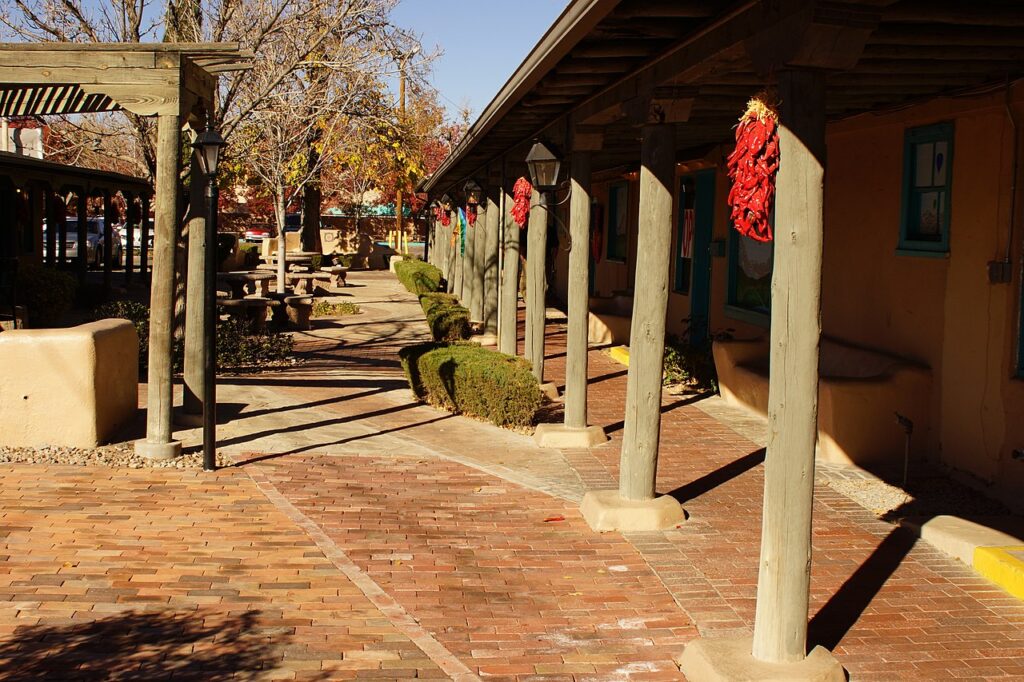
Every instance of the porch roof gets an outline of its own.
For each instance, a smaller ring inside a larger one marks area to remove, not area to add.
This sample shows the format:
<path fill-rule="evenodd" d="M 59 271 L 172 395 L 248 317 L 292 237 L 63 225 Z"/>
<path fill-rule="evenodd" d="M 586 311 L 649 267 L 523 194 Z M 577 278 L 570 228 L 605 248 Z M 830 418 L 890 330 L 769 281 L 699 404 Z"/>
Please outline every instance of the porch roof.
<path fill-rule="evenodd" d="M 633 108 L 650 98 L 674 109 L 687 123 L 677 126 L 676 149 L 679 158 L 701 157 L 708 148 L 731 139 L 731 131 L 749 98 L 775 80 L 756 67 L 767 43 L 792 30 L 795 34 L 810 21 L 820 29 L 815 55 L 795 52 L 784 61 L 796 66 L 827 56 L 850 61 L 830 71 L 827 81 L 827 115 L 830 120 L 899 107 L 940 96 L 1002 86 L 1024 74 L 1024 8 L 1009 0 L 982 0 L 965 4 L 956 0 L 875 0 L 819 2 L 782 2 L 707 0 L 573 0 L 475 122 L 448 159 L 420 187 L 436 195 L 457 188 L 470 176 L 482 181 L 507 156 L 511 177 L 526 173 L 522 161 L 533 139 L 541 136 L 568 151 L 574 129 L 602 135 L 603 147 L 594 153 L 592 167 L 596 171 L 637 163 L 640 133 Z M 841 29 L 865 38 L 863 51 L 826 38 Z"/>
<path fill-rule="evenodd" d="M 67 165 L 33 158 L 9 152 L 0 152 L 0 177 L 7 175 L 16 185 L 23 186 L 29 183 L 38 183 L 48 185 L 52 190 L 76 189 L 88 195 L 101 190 L 113 192 L 128 191 L 138 195 L 152 195 L 152 187 L 146 179 L 123 174 Z"/>

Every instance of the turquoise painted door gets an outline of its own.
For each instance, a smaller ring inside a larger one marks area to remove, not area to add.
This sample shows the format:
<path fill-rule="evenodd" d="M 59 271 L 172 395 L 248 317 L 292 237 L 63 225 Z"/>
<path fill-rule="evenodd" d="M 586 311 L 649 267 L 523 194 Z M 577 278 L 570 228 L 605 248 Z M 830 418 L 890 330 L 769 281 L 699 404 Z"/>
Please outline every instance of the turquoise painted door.
<path fill-rule="evenodd" d="M 693 346 L 705 346 L 709 338 L 709 325 L 711 270 L 711 247 L 714 212 L 715 182 L 715 169 L 707 169 L 680 178 L 677 224 L 677 238 L 675 290 L 680 293 L 689 295 L 691 304 L 688 343 Z"/>

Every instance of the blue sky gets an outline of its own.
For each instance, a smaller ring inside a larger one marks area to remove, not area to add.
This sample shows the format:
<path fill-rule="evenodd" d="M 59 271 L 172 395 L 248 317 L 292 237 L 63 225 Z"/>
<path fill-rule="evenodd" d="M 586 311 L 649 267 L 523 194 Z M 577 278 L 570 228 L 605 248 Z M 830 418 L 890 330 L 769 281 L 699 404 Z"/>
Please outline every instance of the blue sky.
<path fill-rule="evenodd" d="M 434 62 L 432 80 L 453 119 L 462 104 L 469 104 L 474 121 L 569 2 L 567 0 L 404 0 L 392 14 L 395 23 L 420 35 L 426 52 L 435 46 L 443 49 L 443 55 Z"/>

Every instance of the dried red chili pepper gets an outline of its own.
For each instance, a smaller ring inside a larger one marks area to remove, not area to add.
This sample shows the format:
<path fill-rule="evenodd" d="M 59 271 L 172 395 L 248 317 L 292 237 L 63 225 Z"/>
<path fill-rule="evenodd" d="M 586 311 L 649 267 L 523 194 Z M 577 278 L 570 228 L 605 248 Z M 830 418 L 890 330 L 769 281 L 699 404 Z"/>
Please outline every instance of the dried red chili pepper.
<path fill-rule="evenodd" d="M 524 177 L 520 177 L 514 185 L 513 189 L 514 201 L 511 213 L 514 222 L 522 229 L 526 224 L 529 212 L 533 189 L 531 183 Z"/>
<path fill-rule="evenodd" d="M 773 106 L 766 102 L 767 96 L 758 96 L 750 101 L 736 128 L 736 147 L 727 159 L 728 173 L 732 183 L 727 200 L 731 208 L 731 218 L 734 226 L 740 233 L 759 241 L 771 241 L 773 237 L 770 221 L 775 191 L 775 178 L 779 165 L 779 149 L 777 127 L 777 114 Z"/>

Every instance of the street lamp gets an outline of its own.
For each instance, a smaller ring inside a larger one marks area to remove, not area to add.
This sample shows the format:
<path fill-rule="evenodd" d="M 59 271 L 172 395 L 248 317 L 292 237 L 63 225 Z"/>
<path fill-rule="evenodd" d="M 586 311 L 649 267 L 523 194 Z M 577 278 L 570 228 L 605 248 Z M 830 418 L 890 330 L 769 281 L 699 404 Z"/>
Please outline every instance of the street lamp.
<path fill-rule="evenodd" d="M 542 142 L 538 140 L 534 143 L 525 160 L 528 167 L 532 185 L 542 194 L 548 191 L 556 190 L 561 163 L 561 160 Z"/>
<path fill-rule="evenodd" d="M 221 150 L 227 143 L 209 123 L 207 129 L 197 136 L 192 145 L 200 170 L 206 177 L 206 195 L 208 202 L 208 216 L 206 226 L 205 277 L 203 319 L 205 354 L 203 369 L 203 468 L 207 471 L 216 470 L 216 324 L 217 216 L 218 190 L 216 180 L 216 174 Z M 200 178 L 192 178 L 193 183 Z"/>
<path fill-rule="evenodd" d="M 480 203 L 482 196 L 482 189 L 473 179 L 469 179 L 463 186 L 463 191 L 466 197 L 466 203 L 469 205 L 477 205 Z"/>

